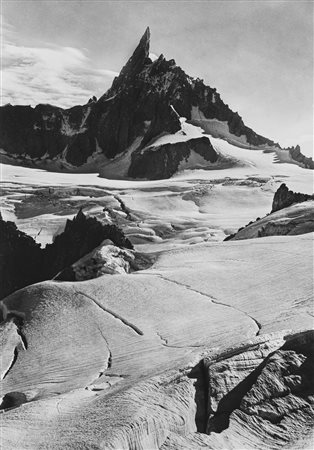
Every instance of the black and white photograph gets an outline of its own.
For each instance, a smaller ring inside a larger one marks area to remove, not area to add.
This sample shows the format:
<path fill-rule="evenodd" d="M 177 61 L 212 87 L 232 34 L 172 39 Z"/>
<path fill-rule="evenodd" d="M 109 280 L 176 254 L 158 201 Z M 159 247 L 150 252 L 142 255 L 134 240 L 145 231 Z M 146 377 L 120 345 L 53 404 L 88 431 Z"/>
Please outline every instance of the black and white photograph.
<path fill-rule="evenodd" d="M 1 70 L 0 87 L 0 450 L 314 450 L 314 171 L 313 140 L 314 0 L 0 0 Z"/>

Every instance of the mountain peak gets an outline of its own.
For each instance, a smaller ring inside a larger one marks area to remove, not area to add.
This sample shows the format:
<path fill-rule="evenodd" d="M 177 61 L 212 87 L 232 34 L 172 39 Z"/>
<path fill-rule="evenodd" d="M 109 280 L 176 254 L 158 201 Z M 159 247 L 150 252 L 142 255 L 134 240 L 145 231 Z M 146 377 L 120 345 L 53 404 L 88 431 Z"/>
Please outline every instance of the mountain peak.
<path fill-rule="evenodd" d="M 147 63 L 151 62 L 149 57 L 150 39 L 150 29 L 151 28 L 147 27 L 138 45 L 129 59 L 125 65 L 122 69 L 118 77 L 114 81 L 111 89 L 115 89 L 122 85 L 136 74 L 140 72 Z"/>
<path fill-rule="evenodd" d="M 142 41 L 149 44 L 148 45 L 149 47 L 150 39 L 150 30 L 149 26 L 148 26 L 145 31 L 141 39 L 140 44 Z"/>
<path fill-rule="evenodd" d="M 205 85 L 202 79 L 189 77 L 173 59 L 166 60 L 162 53 L 159 57 L 149 53 L 150 39 L 150 30 L 148 26 L 140 38 L 132 55 L 124 66 L 119 76 L 115 78 L 111 87 L 99 100 L 95 98 L 87 104 L 66 110 L 48 105 L 39 105 L 34 108 L 6 106 L 0 108 L 0 137 L 1 159 L 9 164 L 16 161 L 22 164 L 32 164 L 46 168 L 48 167 L 74 171 L 81 166 L 94 168 L 99 171 L 98 163 L 104 156 L 106 160 L 101 170 L 102 176 L 119 177 L 168 177 L 179 168 L 182 154 L 186 159 L 192 148 L 191 143 L 177 145 L 176 138 L 159 147 L 158 153 L 150 149 L 159 137 L 183 131 L 180 118 L 186 118 L 189 125 L 200 127 L 208 135 L 227 140 L 233 145 L 238 144 L 241 148 L 244 143 L 253 148 L 279 151 L 281 146 L 260 135 L 245 125 L 239 114 L 231 110 L 222 100 L 216 89 Z M 314 168 L 313 159 L 305 157 L 298 147 L 287 149 L 287 159 L 303 167 Z M 111 167 L 108 160 L 129 150 L 125 159 L 125 166 L 115 165 L 117 172 L 111 173 Z M 201 157 L 205 150 L 202 140 L 195 141 Z"/>

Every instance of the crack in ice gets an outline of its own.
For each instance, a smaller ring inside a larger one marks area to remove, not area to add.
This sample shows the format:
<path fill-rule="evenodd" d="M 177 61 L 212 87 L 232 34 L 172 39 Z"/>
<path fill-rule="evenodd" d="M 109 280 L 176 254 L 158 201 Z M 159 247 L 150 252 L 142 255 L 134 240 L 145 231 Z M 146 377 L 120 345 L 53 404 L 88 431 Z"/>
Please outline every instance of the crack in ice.
<path fill-rule="evenodd" d="M 17 318 L 13 317 L 12 321 L 14 324 L 16 328 L 16 332 L 20 339 L 20 342 L 14 347 L 11 361 L 7 368 L 1 375 L 1 380 L 4 380 L 8 374 L 15 364 L 19 355 L 19 349 L 22 348 L 25 352 L 27 349 L 27 340 L 20 327 L 22 326 L 17 319 Z"/>
<path fill-rule="evenodd" d="M 172 280 L 160 274 L 151 274 L 157 276 L 166 281 L 176 284 L 176 285 L 181 286 L 193 292 L 203 296 L 207 298 L 214 304 L 216 304 L 222 306 L 227 307 L 243 314 L 253 321 L 257 328 L 256 336 L 258 336 L 259 335 L 262 328 L 262 326 L 259 321 L 258 321 L 253 317 L 246 312 L 231 305 L 224 303 L 220 301 L 216 298 L 208 294 L 193 288 L 189 285 Z"/>
<path fill-rule="evenodd" d="M 122 316 L 109 309 L 105 307 L 97 300 L 91 296 L 85 293 L 80 291 L 76 291 L 77 294 L 80 294 L 91 300 L 100 308 L 105 312 L 109 314 L 115 318 L 116 319 L 120 321 L 125 325 L 130 328 L 137 334 L 141 336 L 145 335 L 144 334 L 143 331 L 138 328 L 138 327 L 122 317 Z"/>
<path fill-rule="evenodd" d="M 170 341 L 168 339 L 163 337 L 159 332 L 156 332 L 157 336 L 159 337 L 162 342 L 162 345 L 169 348 L 183 349 L 190 348 L 201 348 L 205 346 L 201 344 L 189 345 L 183 345 L 181 346 L 167 343 Z"/>

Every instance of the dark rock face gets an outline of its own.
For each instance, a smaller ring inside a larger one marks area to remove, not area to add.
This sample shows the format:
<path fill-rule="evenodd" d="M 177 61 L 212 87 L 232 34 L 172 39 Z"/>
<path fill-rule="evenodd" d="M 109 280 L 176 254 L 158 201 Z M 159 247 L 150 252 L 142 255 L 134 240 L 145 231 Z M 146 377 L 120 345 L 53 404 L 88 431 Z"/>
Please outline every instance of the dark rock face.
<path fill-rule="evenodd" d="M 28 235 L 18 230 L 14 222 L 6 222 L 0 219 L 0 298 L 5 297 L 16 290 L 33 283 L 53 278 L 59 272 L 72 264 L 99 245 L 106 239 L 110 239 L 118 247 L 134 248 L 131 243 L 116 225 L 103 225 L 95 218 L 88 218 L 80 211 L 74 219 L 67 221 L 64 232 L 57 236 L 52 244 L 48 245 L 43 249 Z"/>
<path fill-rule="evenodd" d="M 294 193 L 283 183 L 277 190 L 274 196 L 271 213 L 262 218 L 258 218 L 254 221 L 252 221 L 243 227 L 239 228 L 237 232 L 226 237 L 223 241 L 247 239 L 261 237 L 283 235 L 296 235 L 314 232 L 313 209 L 313 202 L 307 203 L 306 207 L 297 209 L 289 208 L 292 204 L 307 202 L 305 201 L 314 200 L 314 195 L 310 195 L 301 193 Z M 276 213 L 282 210 L 286 210 L 281 213 Z"/>
<path fill-rule="evenodd" d="M 111 88 L 98 100 L 94 96 L 86 105 L 65 109 L 49 105 L 39 105 L 34 108 L 27 106 L 15 106 L 7 105 L 0 108 L 0 148 L 6 152 L 4 159 L 10 158 L 22 165 L 43 164 L 49 171 L 51 159 L 57 160 L 60 164 L 52 170 L 72 170 L 85 164 L 90 156 L 97 152 L 107 158 L 113 158 L 127 149 L 132 143 L 137 142 L 135 150 L 144 149 L 151 140 L 163 133 L 174 133 L 181 129 L 179 117 L 185 117 L 190 121 L 192 108 L 196 106 L 206 119 L 215 119 L 227 122 L 230 132 L 236 136 L 246 135 L 247 142 L 252 145 L 263 145 L 274 146 L 274 142 L 257 134 L 251 129 L 245 126 L 241 117 L 224 103 L 215 89 L 205 85 L 202 80 L 189 77 L 173 60 L 167 61 L 162 54 L 154 63 L 149 57 L 149 47 L 150 33 L 148 28 L 132 56 L 114 80 Z M 164 166 L 164 160 L 168 150 L 162 149 L 158 166 Z M 166 174 L 160 171 L 158 177 L 168 176 L 171 171 L 166 168 Z M 300 160 L 303 156 L 295 150 L 291 153 Z M 139 171 L 132 166 L 129 171 L 130 176 Z M 92 170 L 98 170 L 96 162 Z M 145 178 L 151 178 L 146 172 Z M 180 152 L 177 146 L 175 152 Z M 183 144 L 182 151 L 186 151 Z"/>
<path fill-rule="evenodd" d="M 294 193 L 293 191 L 289 190 L 287 186 L 283 183 L 278 189 L 275 194 L 274 197 L 272 205 L 272 211 L 270 212 L 274 212 L 280 210 L 289 206 L 295 203 L 298 203 L 306 201 L 310 199 L 313 199 L 313 196 L 307 194 L 299 193 Z"/>
<path fill-rule="evenodd" d="M 132 159 L 128 174 L 131 178 L 147 178 L 152 179 L 169 178 L 177 171 L 181 162 L 188 159 L 192 151 L 202 156 L 204 159 L 213 163 L 217 161 L 218 157 L 208 138 L 204 137 L 193 139 L 184 142 L 180 142 L 172 144 L 165 144 L 158 147 L 152 147 L 147 149 L 142 153 L 140 150 L 132 154 Z"/>
<path fill-rule="evenodd" d="M 314 163 L 312 158 L 308 157 L 307 157 L 301 153 L 301 150 L 299 145 L 295 146 L 297 147 L 290 147 L 287 149 L 292 159 L 301 164 L 303 167 L 311 169 L 314 169 Z"/>
<path fill-rule="evenodd" d="M 53 243 L 46 246 L 44 250 L 45 267 L 44 270 L 47 279 L 51 278 L 56 275 L 59 271 L 69 266 L 98 246 L 104 239 L 110 239 L 113 243 L 119 247 L 133 248 L 132 244 L 124 235 L 122 231 L 115 225 L 103 225 L 95 218 L 87 218 L 81 210 L 72 221 L 68 220 L 64 232 L 56 236 Z"/>
<path fill-rule="evenodd" d="M 17 229 L 16 225 L 12 222 L 6 222 L 0 219 L 0 298 L 3 298 L 12 292 L 29 284 L 35 283 L 40 275 L 42 256 L 42 251 L 37 243 L 31 237 Z"/>
<path fill-rule="evenodd" d="M 15 155 L 23 160 L 26 156 L 30 156 L 34 161 L 39 160 L 45 156 L 50 159 L 60 157 L 65 151 L 64 160 L 72 164 L 78 166 L 84 163 L 87 159 L 96 149 L 95 139 L 92 132 L 94 103 L 83 106 L 76 106 L 66 110 L 50 105 L 39 105 L 34 108 L 27 106 L 18 106 L 6 105 L 0 108 L 0 147 L 9 154 Z"/>

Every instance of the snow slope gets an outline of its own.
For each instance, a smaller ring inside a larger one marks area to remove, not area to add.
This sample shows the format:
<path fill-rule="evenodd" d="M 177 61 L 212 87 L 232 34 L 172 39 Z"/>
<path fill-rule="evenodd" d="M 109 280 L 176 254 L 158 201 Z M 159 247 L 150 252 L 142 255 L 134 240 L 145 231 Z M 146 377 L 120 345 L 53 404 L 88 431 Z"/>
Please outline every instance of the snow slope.
<path fill-rule="evenodd" d="M 25 403 L 22 407 L 6 411 L 2 418 L 2 443 L 6 449 L 65 448 L 159 448 L 173 432 L 182 437 L 192 432 L 192 440 L 197 437 L 195 419 L 197 407 L 193 377 L 189 376 L 190 369 L 204 356 L 237 347 L 241 341 L 253 343 L 257 339 L 269 340 L 269 333 L 277 333 L 277 348 L 285 341 L 284 337 L 298 330 L 310 329 L 312 325 L 312 235 L 266 238 L 248 241 L 196 245 L 162 254 L 151 269 L 131 275 L 106 275 L 95 280 L 76 283 L 45 282 L 24 289 L 3 301 L 4 315 L 13 310 L 24 319 L 19 331 L 25 345 L 17 349 L 17 360 L 13 363 L 7 362 L 7 374 L 1 383 L 2 395 L 18 392 Z M 204 448 L 226 448 L 223 435 L 202 435 Z M 236 442 L 245 442 L 246 431 L 235 432 Z M 13 353 L 16 343 L 14 339 L 6 344 L 7 354 Z M 240 448 L 234 445 L 230 429 L 228 449 Z M 0 329 L 2 344 L 6 335 L 2 325 Z"/>
<path fill-rule="evenodd" d="M 275 162 L 275 153 L 265 153 L 261 150 L 252 150 L 236 147 L 221 139 L 209 137 L 216 151 L 223 156 L 223 163 L 208 164 L 205 160 L 204 169 L 182 170 L 171 179 L 152 181 L 116 180 L 101 178 L 94 174 L 53 173 L 42 170 L 6 165 L 1 166 L 2 187 L 4 194 L 1 198 L 1 208 L 4 218 L 16 220 L 21 229 L 35 236 L 42 243 L 49 242 L 54 234 L 64 224 L 65 216 L 73 217 L 79 206 L 86 207 L 85 211 L 100 212 L 103 206 L 108 206 L 108 197 L 118 196 L 136 216 L 135 223 L 130 224 L 130 233 L 135 245 L 141 245 L 144 250 L 150 251 L 156 242 L 164 248 L 170 248 L 174 245 L 182 245 L 210 240 L 221 240 L 249 222 L 270 212 L 273 194 L 283 181 L 295 192 L 313 193 L 313 171 L 301 168 L 296 165 Z M 60 187 L 65 190 L 74 189 L 78 186 L 92 186 L 103 191 L 106 199 L 85 198 L 85 202 L 69 193 L 66 212 L 61 206 L 66 199 L 59 200 L 60 208 L 53 211 L 53 217 L 47 215 L 46 206 L 43 202 L 41 211 L 36 211 L 25 219 L 16 213 L 16 204 L 23 201 L 23 195 L 29 195 L 35 190 L 46 186 Z M 183 130 L 170 138 L 187 139 L 198 134 L 203 135 L 202 130 L 181 120 Z M 111 172 L 125 167 L 125 158 L 130 159 L 129 153 L 111 161 Z M 202 158 L 197 155 L 199 159 L 193 161 L 202 167 Z M 167 236 L 172 232 L 174 239 L 169 240 Z M 169 139 L 169 136 L 161 136 L 159 140 Z M 190 167 L 187 161 L 184 167 Z"/>
<path fill-rule="evenodd" d="M 261 442 L 276 442 L 271 448 L 307 448 L 309 415 L 287 417 L 288 436 L 273 441 L 273 436 L 283 436 L 282 426 L 265 422 L 257 427 L 254 417 L 245 422 L 236 414 L 230 415 L 230 426 L 223 433 L 206 435 L 199 424 L 204 423 L 206 392 L 204 387 L 203 358 L 221 358 L 225 351 L 234 353 L 253 347 L 243 361 L 263 360 L 270 351 L 279 349 L 291 334 L 312 329 L 313 234 L 269 237 L 232 242 L 221 242 L 224 237 L 249 222 L 270 212 L 274 192 L 282 182 L 295 191 L 313 193 L 313 172 L 294 165 L 276 163 L 273 153 L 236 147 L 223 140 L 210 137 L 213 146 L 222 156 L 221 163 L 196 170 L 183 170 L 171 179 L 154 181 L 109 180 L 94 174 L 66 174 L 6 165 L 1 168 L 2 185 L 1 208 L 4 218 L 16 221 L 18 226 L 45 245 L 80 208 L 102 220 L 120 225 L 137 250 L 153 254 L 156 261 L 150 269 L 126 275 L 105 275 L 94 280 L 75 282 L 44 282 L 25 288 L 4 300 L 2 309 L 7 322 L 0 324 L 0 344 L 2 348 L 1 386 L 2 408 L 9 408 L 2 415 L 2 443 L 6 449 L 59 449 L 63 448 L 150 449 L 213 448 L 218 449 L 261 448 Z M 11 312 L 21 318 L 15 321 L 6 316 Z M 122 155 L 117 163 L 121 169 L 125 161 Z M 235 372 L 230 374 L 231 380 L 238 380 Z M 257 438 L 256 429 L 264 431 Z"/>

